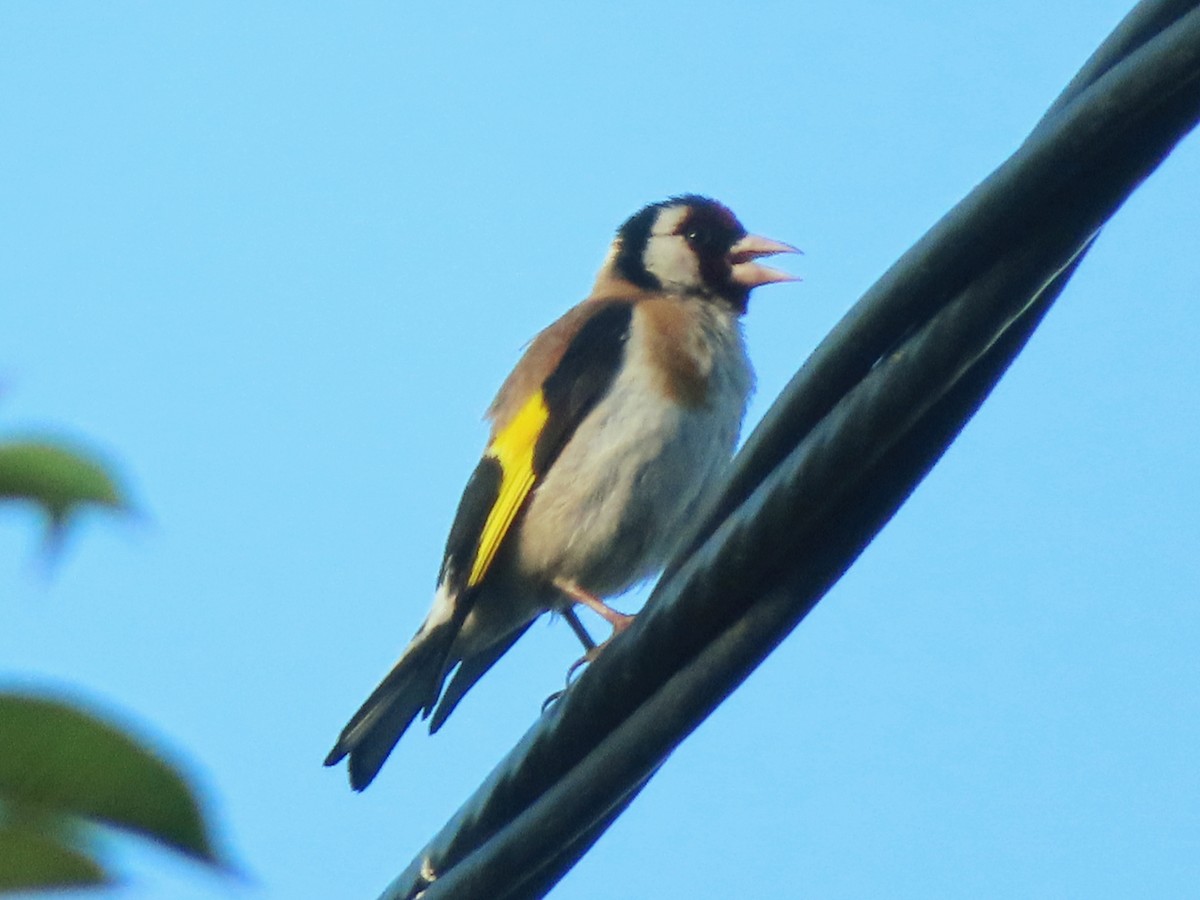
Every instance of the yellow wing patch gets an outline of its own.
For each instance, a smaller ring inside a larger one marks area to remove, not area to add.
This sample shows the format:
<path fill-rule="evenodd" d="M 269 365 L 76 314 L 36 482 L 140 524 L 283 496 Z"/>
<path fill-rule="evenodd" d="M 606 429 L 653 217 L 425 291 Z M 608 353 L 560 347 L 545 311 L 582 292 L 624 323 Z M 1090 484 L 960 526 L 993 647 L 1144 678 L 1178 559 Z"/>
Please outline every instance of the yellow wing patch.
<path fill-rule="evenodd" d="M 539 389 L 525 404 L 507 425 L 497 434 L 486 450 L 486 455 L 498 460 L 502 470 L 501 484 L 498 496 L 485 521 L 469 576 L 468 586 L 475 586 L 481 581 L 490 566 L 501 543 L 536 479 L 533 464 L 534 448 L 550 415 L 543 394 Z"/>

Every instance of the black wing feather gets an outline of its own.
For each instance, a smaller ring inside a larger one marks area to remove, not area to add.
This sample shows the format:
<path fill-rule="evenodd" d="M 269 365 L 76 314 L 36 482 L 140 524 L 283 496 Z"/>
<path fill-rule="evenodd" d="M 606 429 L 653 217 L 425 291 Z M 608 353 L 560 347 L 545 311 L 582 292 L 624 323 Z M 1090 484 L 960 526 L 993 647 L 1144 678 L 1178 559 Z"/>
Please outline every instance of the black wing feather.
<path fill-rule="evenodd" d="M 632 303 L 625 301 L 609 302 L 589 318 L 569 344 L 561 360 L 543 384 L 543 396 L 549 412 L 549 417 L 535 446 L 533 464 L 534 472 L 540 476 L 547 471 L 582 421 L 608 391 L 614 381 L 623 361 L 633 313 Z"/>

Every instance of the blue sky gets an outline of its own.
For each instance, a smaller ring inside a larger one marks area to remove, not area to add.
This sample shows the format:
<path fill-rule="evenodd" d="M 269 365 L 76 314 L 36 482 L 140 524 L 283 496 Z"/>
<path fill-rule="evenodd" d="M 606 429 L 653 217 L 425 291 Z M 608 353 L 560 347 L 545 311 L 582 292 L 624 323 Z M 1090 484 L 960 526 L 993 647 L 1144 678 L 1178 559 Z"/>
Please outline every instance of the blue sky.
<path fill-rule="evenodd" d="M 0 432 L 54 431 L 86 439 L 117 461 L 142 514 L 130 523 L 89 516 L 49 578 L 38 568 L 33 515 L 0 508 L 0 681 L 70 692 L 134 725 L 194 774 L 246 880 L 225 880 L 125 841 L 116 855 L 131 881 L 112 898 L 375 897 L 526 729 L 579 650 L 562 623 L 538 625 L 473 693 L 439 735 L 408 734 L 375 785 L 359 797 L 320 762 L 341 727 L 425 615 L 450 518 L 486 435 L 479 417 L 527 338 L 586 293 L 613 229 L 641 204 L 687 190 L 720 197 L 753 229 L 805 249 L 790 265 L 805 281 L 757 291 L 745 328 L 760 377 L 752 423 L 823 334 L 896 257 L 1011 152 L 1128 5 L 1106 1 L 980 5 L 935 3 L 521 5 L 4 3 L 0 19 Z M 1116 216 L 1028 349 L 938 468 L 817 611 L 684 746 L 554 897 L 1182 897 L 1200 883 L 1200 607 L 1200 416 L 1196 416 L 1200 278 L 1200 142 L 1192 135 Z"/>

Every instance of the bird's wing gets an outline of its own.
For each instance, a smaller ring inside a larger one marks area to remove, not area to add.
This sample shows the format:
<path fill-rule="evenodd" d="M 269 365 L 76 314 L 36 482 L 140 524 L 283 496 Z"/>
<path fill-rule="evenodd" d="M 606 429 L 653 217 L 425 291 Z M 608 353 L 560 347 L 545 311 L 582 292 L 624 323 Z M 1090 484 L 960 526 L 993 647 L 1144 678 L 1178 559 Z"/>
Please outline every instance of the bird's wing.
<path fill-rule="evenodd" d="M 589 301 L 573 309 L 535 338 L 516 369 L 502 387 L 488 414 L 494 420 L 491 438 L 483 457 L 465 488 L 447 543 L 440 582 L 450 596 L 459 596 L 482 583 L 528 497 L 584 419 L 610 387 L 620 369 L 634 305 L 628 300 Z"/>
<path fill-rule="evenodd" d="M 536 337 L 499 392 L 488 413 L 493 422 L 492 437 L 463 494 L 448 540 L 439 582 L 438 597 L 452 598 L 452 609 L 442 611 L 450 619 L 439 627 L 458 630 L 480 595 L 479 589 L 532 491 L 548 471 L 581 422 L 608 391 L 621 367 L 633 312 L 632 300 L 594 300 L 578 305 Z M 461 663 L 435 710 L 431 730 L 436 731 L 466 693 L 522 635 L 530 623 L 519 623 L 514 632 L 493 634 L 490 643 L 465 658 L 446 660 Z M 423 711 L 427 717 L 441 692 L 441 684 Z"/>
<path fill-rule="evenodd" d="M 581 422 L 608 390 L 620 368 L 632 315 L 632 301 L 585 301 L 537 336 L 488 411 L 494 427 L 485 454 L 466 485 L 448 540 L 433 611 L 391 672 L 347 725 L 325 763 L 330 766 L 349 754 L 351 784 L 358 791 L 367 786 L 418 712 L 429 717 L 438 701 L 451 664 L 462 662 L 434 715 L 433 730 L 437 730 L 465 693 L 525 631 L 529 623 L 517 623 L 512 632 L 492 635 L 490 643 L 464 659 L 453 658 L 453 646 L 464 621 L 481 593 L 479 589 L 532 489 L 545 474 Z"/>

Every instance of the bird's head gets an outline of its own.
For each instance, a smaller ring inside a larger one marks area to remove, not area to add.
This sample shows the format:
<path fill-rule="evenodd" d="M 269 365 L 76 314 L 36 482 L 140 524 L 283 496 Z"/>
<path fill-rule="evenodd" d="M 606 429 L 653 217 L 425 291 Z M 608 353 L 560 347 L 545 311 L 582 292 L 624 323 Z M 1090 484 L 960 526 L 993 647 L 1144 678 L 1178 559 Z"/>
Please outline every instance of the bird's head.
<path fill-rule="evenodd" d="M 745 312 L 750 289 L 763 284 L 797 280 L 794 276 L 758 263 L 757 259 L 780 253 L 801 252 L 787 244 L 748 233 L 733 213 L 717 201 L 697 195 L 683 195 L 646 206 L 621 225 L 600 278 L 615 277 L 646 290 L 672 292 L 723 301 L 739 313 Z"/>

